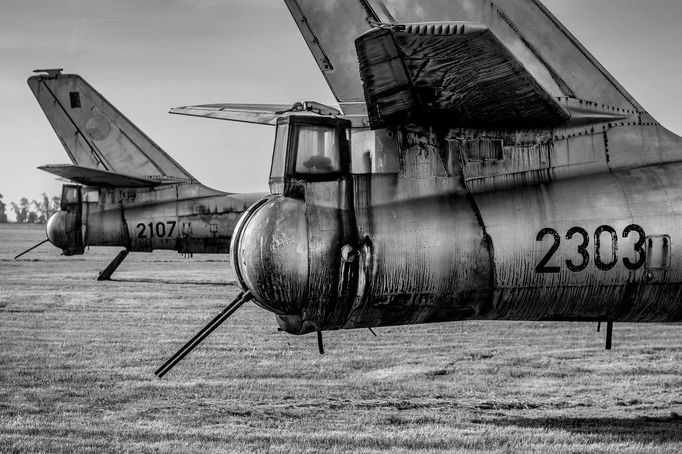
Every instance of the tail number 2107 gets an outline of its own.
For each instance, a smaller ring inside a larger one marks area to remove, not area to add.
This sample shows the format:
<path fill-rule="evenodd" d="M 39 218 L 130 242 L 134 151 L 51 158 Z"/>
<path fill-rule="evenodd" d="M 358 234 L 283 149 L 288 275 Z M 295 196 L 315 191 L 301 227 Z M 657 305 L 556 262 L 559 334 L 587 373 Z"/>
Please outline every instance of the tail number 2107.
<path fill-rule="evenodd" d="M 153 222 L 146 223 L 138 223 L 137 225 L 138 233 L 137 237 L 142 239 L 151 238 L 157 237 L 158 238 L 172 237 L 176 224 L 176 221 L 168 221 L 164 222 L 158 222 L 154 224 Z"/>
<path fill-rule="evenodd" d="M 595 266 L 600 270 L 607 271 L 615 267 L 618 262 L 618 236 L 616 230 L 608 225 L 602 225 L 594 231 L 594 243 L 593 258 Z M 637 235 L 637 241 L 632 245 L 635 256 L 635 261 L 626 256 L 622 258 L 623 263 L 628 270 L 637 270 L 644 265 L 646 259 L 645 248 L 645 231 L 638 225 L 633 224 L 626 226 L 622 233 L 622 238 L 627 238 L 633 234 Z M 579 272 L 585 269 L 590 261 L 590 253 L 588 249 L 590 237 L 587 231 L 580 227 L 572 227 L 566 232 L 565 240 L 570 240 L 577 236 L 583 240 L 577 247 L 577 253 L 582 257 L 581 262 L 570 259 L 565 260 L 566 267 L 572 272 Z M 536 273 L 560 273 L 560 266 L 548 266 L 549 262 L 560 246 L 561 238 L 558 232 L 551 228 L 544 228 L 537 233 L 536 241 L 541 242 L 547 236 L 551 236 L 554 241 L 551 247 L 535 268 Z M 611 238 L 611 253 L 604 256 L 601 239 L 603 234 L 608 234 Z"/>

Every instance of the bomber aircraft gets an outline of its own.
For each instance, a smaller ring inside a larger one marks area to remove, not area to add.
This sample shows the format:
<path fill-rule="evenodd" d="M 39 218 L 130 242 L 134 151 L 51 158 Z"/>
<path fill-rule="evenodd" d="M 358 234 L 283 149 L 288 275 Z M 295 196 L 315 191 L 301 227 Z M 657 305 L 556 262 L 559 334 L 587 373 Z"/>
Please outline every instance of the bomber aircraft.
<path fill-rule="evenodd" d="M 338 109 L 316 105 L 284 112 L 277 108 L 219 105 L 175 108 L 173 113 L 275 125 L 275 139 L 269 179 L 270 194 L 255 202 L 241 217 L 231 238 L 231 259 L 243 292 L 155 373 L 162 376 L 249 299 L 274 314 L 281 329 L 296 335 L 331 330 L 464 320 L 607 321 L 607 344 L 610 348 L 613 322 L 678 322 L 682 320 L 682 254 L 673 252 L 682 242 L 682 139 L 661 126 L 595 59 L 538 0 L 284 0 L 339 104 Z M 78 144 L 125 135 L 97 115 L 82 119 L 83 128 L 66 139 Z M 166 179 L 192 180 L 177 165 L 157 171 Z M 114 208 L 126 194 L 108 189 L 98 202 Z M 64 88 L 60 100 L 65 107 L 86 103 Z M 140 225 L 154 229 L 156 219 L 136 218 L 129 225 Z M 90 164 L 104 172 L 128 170 L 105 167 L 97 159 Z"/>
<path fill-rule="evenodd" d="M 72 164 L 45 165 L 39 168 L 78 184 L 65 184 L 62 189 L 61 210 L 50 216 L 46 227 L 48 240 L 66 255 L 83 254 L 87 246 L 120 246 L 124 248 L 99 276 L 99 280 L 107 280 L 130 252 L 149 252 L 156 249 L 167 249 L 190 255 L 194 253 L 227 253 L 232 232 L 239 218 L 246 208 L 265 195 L 261 193 L 245 194 L 229 193 L 211 189 L 201 184 L 131 122 L 79 75 L 62 74 L 62 69 L 35 70 L 41 74 L 28 78 L 29 85 L 71 160 Z"/>
<path fill-rule="evenodd" d="M 538 0 L 284 0 L 339 104 L 339 109 L 319 107 L 316 112 L 306 111 L 253 115 L 251 121 L 276 126 L 268 195 L 251 206 L 240 218 L 231 241 L 231 261 L 244 292 L 155 373 L 161 377 L 248 299 L 276 315 L 280 329 L 293 334 L 317 333 L 322 353 L 321 331 L 464 320 L 587 321 L 607 322 L 606 347 L 611 348 L 613 322 L 680 322 L 682 318 L 682 254 L 673 251 L 682 244 L 682 138 L 663 128 Z M 229 110 L 217 105 L 174 108 L 171 113 L 244 121 Z"/>

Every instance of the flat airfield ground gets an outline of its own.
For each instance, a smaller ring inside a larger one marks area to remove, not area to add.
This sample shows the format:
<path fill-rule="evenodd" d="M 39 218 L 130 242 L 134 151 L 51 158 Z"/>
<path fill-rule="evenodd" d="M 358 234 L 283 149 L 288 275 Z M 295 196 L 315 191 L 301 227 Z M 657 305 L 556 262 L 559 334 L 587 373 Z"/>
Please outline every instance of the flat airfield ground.
<path fill-rule="evenodd" d="M 44 238 L 44 231 L 5 225 L 0 230 L 0 452 L 547 452 L 551 453 L 586 452 L 682 452 L 682 325 L 615 324 L 613 351 L 604 351 L 604 332 L 597 333 L 595 323 L 560 323 L 465 322 L 378 329 L 376 338 L 367 329 L 325 333 L 325 355 L 318 355 L 315 335 L 295 337 L 277 331 L 274 316 L 248 303 L 161 380 L 152 372 L 229 302 L 239 291 L 227 257 L 206 255 L 186 259 L 171 251 L 129 255 L 111 282 L 96 282 L 97 273 L 117 254 L 116 248 L 94 248 L 82 256 L 64 257 L 48 243 L 15 262 L 13 256 Z"/>

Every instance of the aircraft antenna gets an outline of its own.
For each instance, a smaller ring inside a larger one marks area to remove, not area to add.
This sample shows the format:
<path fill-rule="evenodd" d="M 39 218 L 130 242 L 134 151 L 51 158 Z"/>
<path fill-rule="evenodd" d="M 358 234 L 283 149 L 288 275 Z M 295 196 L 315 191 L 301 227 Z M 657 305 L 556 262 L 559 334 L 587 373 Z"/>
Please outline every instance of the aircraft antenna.
<path fill-rule="evenodd" d="M 49 239 L 46 239 L 33 246 L 21 253 L 14 257 L 15 260 L 27 253 L 31 251 L 44 243 L 49 241 Z"/>
<path fill-rule="evenodd" d="M 161 378 L 175 366 L 180 361 L 204 340 L 209 335 L 247 301 L 253 298 L 252 292 L 248 291 L 240 294 L 213 319 L 191 339 L 177 351 L 174 355 L 155 371 L 156 376 Z"/>

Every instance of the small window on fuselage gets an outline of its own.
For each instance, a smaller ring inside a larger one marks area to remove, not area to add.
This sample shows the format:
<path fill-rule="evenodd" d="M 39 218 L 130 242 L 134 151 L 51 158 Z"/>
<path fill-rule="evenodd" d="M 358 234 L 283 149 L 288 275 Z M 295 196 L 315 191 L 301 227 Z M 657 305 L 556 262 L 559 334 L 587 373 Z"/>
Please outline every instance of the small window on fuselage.
<path fill-rule="evenodd" d="M 340 172 L 340 148 L 338 132 L 336 128 L 317 125 L 302 125 L 297 127 L 296 148 L 296 158 L 295 173 L 302 175 L 320 175 L 331 174 Z"/>
<path fill-rule="evenodd" d="M 80 187 L 71 185 L 63 185 L 62 192 L 61 204 L 63 205 L 76 204 L 80 202 Z"/>
<path fill-rule="evenodd" d="M 273 155 L 270 174 L 270 179 L 278 179 L 281 181 L 285 172 L 285 166 L 288 138 L 289 125 L 285 123 L 277 126 Z"/>

